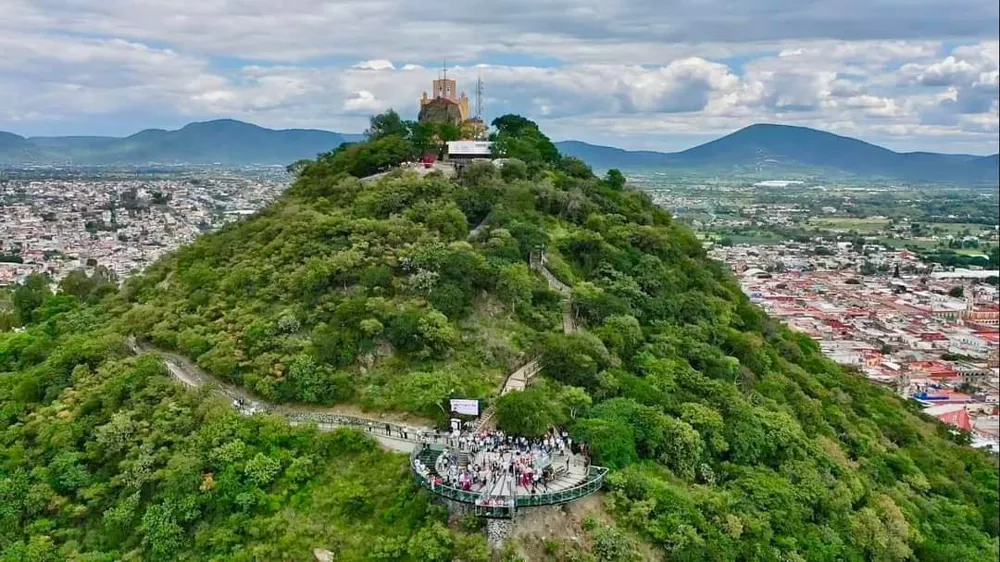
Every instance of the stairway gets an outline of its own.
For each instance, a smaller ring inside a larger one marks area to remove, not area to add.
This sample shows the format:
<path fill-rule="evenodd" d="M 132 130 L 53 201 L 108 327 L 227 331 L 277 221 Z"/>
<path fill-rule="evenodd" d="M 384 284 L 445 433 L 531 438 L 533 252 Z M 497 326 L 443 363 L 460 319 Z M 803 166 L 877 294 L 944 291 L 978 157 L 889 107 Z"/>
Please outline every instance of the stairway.
<path fill-rule="evenodd" d="M 495 422 L 496 408 L 495 404 L 491 404 L 482 414 L 475 428 L 475 433 L 481 433 L 495 426 Z"/>
<path fill-rule="evenodd" d="M 417 459 L 424 463 L 424 465 L 431 469 L 431 471 L 436 473 L 436 461 L 442 452 L 440 450 L 436 450 L 426 447 L 417 454 Z"/>
<path fill-rule="evenodd" d="M 531 267 L 542 274 L 551 288 L 563 295 L 563 327 L 564 333 L 569 334 L 575 332 L 577 328 L 572 309 L 571 288 L 557 279 L 546 267 L 547 258 L 543 252 L 539 257 L 534 252 L 530 260 Z M 500 393 L 501 396 L 514 392 L 524 391 L 530 381 L 542 368 L 540 361 L 536 358 L 523 365 L 510 374 L 505 381 Z M 482 414 L 475 428 L 475 432 L 479 433 L 495 427 L 496 408 L 494 402 Z"/>

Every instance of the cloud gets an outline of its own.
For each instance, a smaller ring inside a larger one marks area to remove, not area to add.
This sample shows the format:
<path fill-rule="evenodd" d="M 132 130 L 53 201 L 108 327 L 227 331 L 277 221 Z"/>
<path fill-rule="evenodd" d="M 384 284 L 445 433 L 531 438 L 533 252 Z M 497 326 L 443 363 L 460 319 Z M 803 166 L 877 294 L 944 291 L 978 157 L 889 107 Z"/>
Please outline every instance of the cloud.
<path fill-rule="evenodd" d="M 350 95 L 344 102 L 344 110 L 351 112 L 361 112 L 369 115 L 380 112 L 388 108 L 383 102 L 379 100 L 370 92 L 366 90 L 361 90 Z"/>
<path fill-rule="evenodd" d="M 391 61 L 384 59 L 372 59 L 374 60 L 362 61 L 350 67 L 354 69 L 379 71 L 382 70 L 395 70 L 395 68 Z"/>
<path fill-rule="evenodd" d="M 995 131 L 998 118 L 997 106 L 1000 101 L 1000 62 L 998 54 L 999 42 L 985 42 L 980 44 L 956 47 L 947 57 L 925 64 L 909 63 L 901 67 L 898 72 L 900 84 L 921 86 L 935 93 L 919 110 L 921 120 L 924 124 L 953 126 L 965 131 L 989 133 Z"/>
<path fill-rule="evenodd" d="M 912 63 L 906 65 L 900 69 L 900 74 L 909 82 L 926 86 L 947 86 L 971 82 L 978 76 L 979 72 L 976 66 L 964 60 L 957 59 L 953 56 L 949 56 L 943 60 L 929 65 L 923 65 Z"/>
<path fill-rule="evenodd" d="M 668 62 L 656 56 L 665 50 L 672 59 L 688 56 L 721 56 L 718 51 L 743 52 L 742 45 L 808 41 L 823 38 L 840 41 L 945 39 L 959 37 L 975 40 L 996 38 L 997 4 L 986 0 L 913 0 L 902 10 L 894 0 L 845 0 L 835 3 L 783 0 L 728 2 L 721 0 L 494 0 L 487 9 L 475 2 L 379 0 L 363 1 L 286 0 L 278 4 L 264 0 L 244 0 L 239 3 L 205 0 L 8 0 L 4 15 L 8 28 L 119 37 L 135 41 L 175 44 L 197 54 L 289 62 L 327 56 L 349 57 L 354 60 L 371 58 L 433 60 L 448 56 L 461 63 L 485 58 L 491 53 L 551 56 L 578 63 L 577 52 L 589 62 L 654 64 Z"/>
<path fill-rule="evenodd" d="M 897 138 L 926 149 L 978 142 L 983 150 L 997 149 L 998 4 L 984 0 L 913 0 L 901 11 L 897 0 L 845 0 L 837 4 L 783 0 L 724 2 L 720 0 L 495 0 L 487 9 L 475 2 L 376 0 L 286 0 L 282 2 L 197 0 L 6 0 L 0 31 L 0 129 L 49 130 L 51 122 L 87 123 L 67 133 L 127 132 L 156 124 L 228 116 L 278 127 L 316 127 L 347 131 L 363 130 L 367 114 L 392 107 L 413 118 L 420 93 L 428 89 L 442 57 L 454 65 L 450 72 L 470 94 L 477 74 L 486 80 L 486 116 L 516 111 L 538 120 L 556 136 L 657 147 L 682 137 L 702 139 L 760 121 L 798 123 L 866 137 Z"/>

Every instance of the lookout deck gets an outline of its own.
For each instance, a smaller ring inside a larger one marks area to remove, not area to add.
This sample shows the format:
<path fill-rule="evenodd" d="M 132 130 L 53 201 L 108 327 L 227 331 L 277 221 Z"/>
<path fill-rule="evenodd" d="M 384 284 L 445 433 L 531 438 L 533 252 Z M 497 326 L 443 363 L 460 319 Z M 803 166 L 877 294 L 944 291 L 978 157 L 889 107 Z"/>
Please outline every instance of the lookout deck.
<path fill-rule="evenodd" d="M 410 460 L 411 470 L 422 487 L 443 498 L 461 503 L 475 505 L 477 514 L 489 518 L 511 518 L 517 508 L 557 505 L 568 503 L 590 495 L 601 489 L 605 477 L 608 472 L 607 468 L 596 466 L 586 466 L 580 457 L 574 456 L 570 458 L 569 470 L 561 473 L 548 484 L 548 491 L 533 493 L 523 486 L 507 484 L 506 494 L 514 498 L 513 506 L 482 506 L 480 501 L 487 497 L 488 490 L 477 488 L 465 490 L 437 482 L 436 466 L 439 458 L 446 450 L 444 446 L 435 444 L 424 444 L 417 447 L 411 454 Z M 556 456 L 553 461 L 553 465 L 558 466 L 566 461 L 566 456 Z M 418 465 L 426 468 L 424 472 L 418 469 Z M 496 495 L 497 490 L 493 489 L 488 491 Z"/>

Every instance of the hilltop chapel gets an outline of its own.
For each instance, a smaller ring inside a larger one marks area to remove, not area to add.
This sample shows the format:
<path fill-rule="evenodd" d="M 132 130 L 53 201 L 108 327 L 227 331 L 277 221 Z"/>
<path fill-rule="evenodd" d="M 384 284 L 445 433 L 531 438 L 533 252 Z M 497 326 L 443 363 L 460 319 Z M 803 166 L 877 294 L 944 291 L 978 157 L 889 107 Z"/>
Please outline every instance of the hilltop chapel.
<path fill-rule="evenodd" d="M 443 67 L 442 72 L 438 79 L 432 80 L 432 97 L 425 90 L 420 100 L 420 110 L 418 120 L 422 122 L 446 122 L 459 125 L 471 119 L 470 102 L 465 92 L 458 93 L 456 80 L 447 78 L 447 67 Z"/>

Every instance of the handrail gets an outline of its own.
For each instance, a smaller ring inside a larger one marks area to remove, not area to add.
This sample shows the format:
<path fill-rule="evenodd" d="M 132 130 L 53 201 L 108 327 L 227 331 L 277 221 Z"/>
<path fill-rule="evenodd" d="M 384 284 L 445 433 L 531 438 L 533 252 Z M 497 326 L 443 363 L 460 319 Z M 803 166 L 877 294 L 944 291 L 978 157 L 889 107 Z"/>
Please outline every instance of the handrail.
<path fill-rule="evenodd" d="M 555 492 L 548 492 L 540 494 L 518 495 L 515 502 L 518 507 L 527 506 L 555 505 L 576 500 L 596 492 L 603 486 L 603 481 L 609 471 L 606 467 L 591 466 L 588 471 L 587 480 L 571 488 Z"/>
<path fill-rule="evenodd" d="M 590 465 L 586 480 L 572 487 L 560 491 L 537 494 L 517 495 L 515 501 L 516 507 L 527 507 L 564 504 L 591 495 L 602 488 L 605 476 L 610 472 L 608 468 Z M 414 449 L 410 456 L 410 467 L 411 471 L 422 487 L 442 497 L 463 503 L 475 504 L 476 500 L 482 497 L 481 493 L 462 490 L 443 483 L 434 487 L 426 478 L 415 470 L 415 462 L 422 451 L 428 447 Z"/>
<path fill-rule="evenodd" d="M 301 412 L 289 411 L 281 412 L 279 407 L 278 413 L 283 414 L 288 420 L 300 422 L 323 423 L 348 427 L 355 427 L 363 429 L 369 429 L 374 433 L 405 441 L 419 443 L 432 443 L 444 441 L 444 435 L 435 441 L 430 428 L 419 426 L 415 427 L 376 419 L 338 414 L 315 412 Z M 386 426 L 390 429 L 390 433 L 385 433 Z M 405 439 L 402 434 L 408 435 Z"/>

